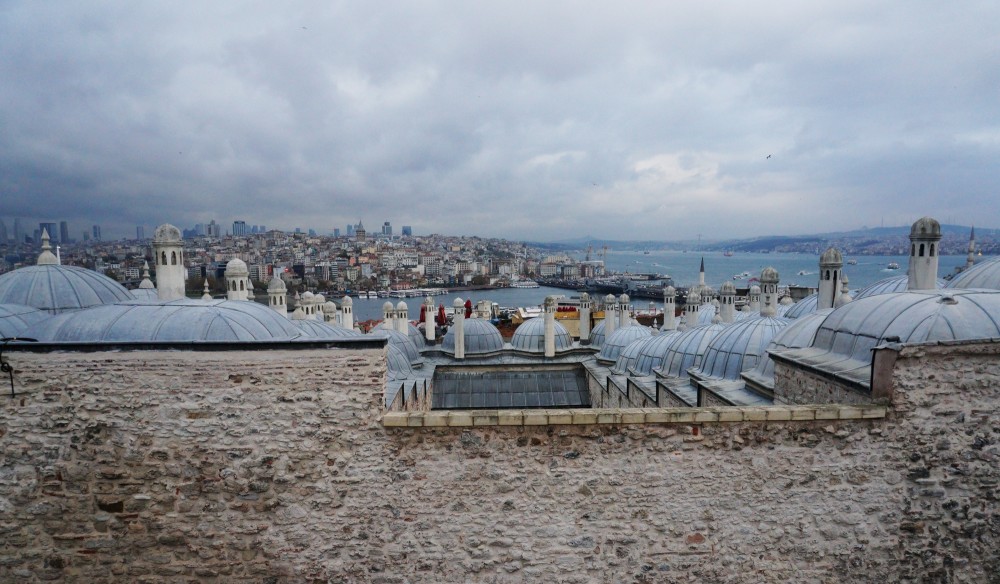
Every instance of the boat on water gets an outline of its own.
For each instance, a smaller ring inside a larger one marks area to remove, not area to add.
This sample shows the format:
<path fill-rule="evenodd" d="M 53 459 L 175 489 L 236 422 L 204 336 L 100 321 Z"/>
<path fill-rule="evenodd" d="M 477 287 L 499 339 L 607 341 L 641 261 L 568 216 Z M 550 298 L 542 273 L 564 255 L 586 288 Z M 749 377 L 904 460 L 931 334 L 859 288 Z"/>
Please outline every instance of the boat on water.
<path fill-rule="evenodd" d="M 848 265 L 857 265 L 858 263 L 856 259 L 850 259 L 846 261 Z"/>
<path fill-rule="evenodd" d="M 810 273 L 805 270 L 800 270 L 797 275 L 803 276 L 806 275 L 810 275 L 808 274 Z"/>
<path fill-rule="evenodd" d="M 728 250 L 726 250 L 723 254 L 724 257 L 731 257 L 735 254 L 732 251 Z"/>
<path fill-rule="evenodd" d="M 523 280 L 521 281 L 512 282 L 510 285 L 511 288 L 538 288 L 541 286 L 536 282 L 528 280 Z"/>
<path fill-rule="evenodd" d="M 891 262 L 888 264 L 886 269 L 891 270 L 898 270 L 900 267 L 898 263 L 894 262 Z"/>
<path fill-rule="evenodd" d="M 741 280 L 745 279 L 749 277 L 749 272 L 745 271 L 741 273 L 733 275 L 733 280 Z"/>

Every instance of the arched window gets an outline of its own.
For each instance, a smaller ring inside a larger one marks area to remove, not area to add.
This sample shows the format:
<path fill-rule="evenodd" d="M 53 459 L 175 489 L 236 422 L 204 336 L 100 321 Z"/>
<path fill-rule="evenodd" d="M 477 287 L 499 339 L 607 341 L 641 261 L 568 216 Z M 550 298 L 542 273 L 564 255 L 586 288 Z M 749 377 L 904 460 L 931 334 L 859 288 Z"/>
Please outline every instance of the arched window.
<path fill-rule="evenodd" d="M 239 289 L 240 291 L 244 291 L 245 290 L 244 285 L 244 281 L 240 280 L 239 283 Z"/>
<path fill-rule="evenodd" d="M 824 278 L 826 280 L 830 280 L 831 278 L 831 274 L 829 270 L 826 270 Z"/>
<path fill-rule="evenodd" d="M 911 244 L 911 256 L 916 256 L 916 244 Z"/>
<path fill-rule="evenodd" d="M 922 242 L 919 247 L 919 257 L 924 257 L 925 253 L 925 246 Z"/>
<path fill-rule="evenodd" d="M 932 243 L 930 245 L 930 256 L 933 257 L 935 256 L 935 245 L 936 244 Z"/>
<path fill-rule="evenodd" d="M 167 265 L 167 258 L 165 250 L 163 253 L 162 251 L 162 261 L 161 259 L 160 265 Z"/>
<path fill-rule="evenodd" d="M 177 265 L 177 259 L 176 252 L 172 251 L 171 254 L 171 265 Z"/>

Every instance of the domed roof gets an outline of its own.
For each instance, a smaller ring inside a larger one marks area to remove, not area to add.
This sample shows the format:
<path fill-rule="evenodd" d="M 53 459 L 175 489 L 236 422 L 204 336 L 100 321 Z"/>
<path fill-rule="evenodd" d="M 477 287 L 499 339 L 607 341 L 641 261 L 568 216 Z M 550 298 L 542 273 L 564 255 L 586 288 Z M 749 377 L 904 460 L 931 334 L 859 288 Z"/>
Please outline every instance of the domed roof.
<path fill-rule="evenodd" d="M 778 349 L 807 347 L 811 345 L 817 330 L 824 320 L 834 309 L 829 308 L 802 315 L 776 334 L 767 347 L 767 351 Z M 769 356 L 758 361 L 753 370 L 745 372 L 744 376 L 758 382 L 769 386 L 773 386 L 774 368 L 774 362 Z"/>
<path fill-rule="evenodd" d="M 387 328 L 383 329 L 375 328 L 369 334 L 375 336 L 387 336 L 389 340 L 389 344 L 396 346 L 404 353 L 411 364 L 417 364 L 422 362 L 422 358 L 417 347 L 408 336 L 395 330 Z"/>
<path fill-rule="evenodd" d="M 941 227 L 938 221 L 930 217 L 923 217 L 915 222 L 911 227 L 910 238 L 941 238 Z"/>
<path fill-rule="evenodd" d="M 171 242 L 182 242 L 182 235 L 180 230 L 176 227 L 170 224 L 162 224 L 155 229 L 153 239 L 154 243 Z"/>
<path fill-rule="evenodd" d="M 759 285 L 755 284 L 751 286 L 749 290 L 749 294 L 754 295 L 760 295 L 761 293 L 761 289 Z"/>
<path fill-rule="evenodd" d="M 867 366 L 871 359 L 871 349 L 882 342 L 896 340 L 903 343 L 914 343 L 934 341 L 1000 338 L 1000 292 L 964 290 L 924 290 L 892 294 L 886 294 L 855 300 L 833 311 L 823 322 L 817 331 L 813 348 L 860 362 Z"/>
<path fill-rule="evenodd" d="M 50 317 L 48 313 L 42 311 L 36 308 L 29 306 L 14 304 L 0 304 L 0 338 L 10 338 L 22 336 L 22 332 L 28 328 L 41 322 Z"/>
<path fill-rule="evenodd" d="M 718 312 L 715 305 L 711 303 L 704 303 L 699 307 L 698 318 L 698 325 L 711 324 Z"/>
<path fill-rule="evenodd" d="M 651 375 L 654 370 L 660 367 L 668 349 L 675 338 L 683 333 L 674 329 L 673 331 L 662 332 L 659 334 L 643 340 L 635 360 L 631 367 L 631 373 L 638 375 Z"/>
<path fill-rule="evenodd" d="M 351 297 L 349 296 L 344 296 L 342 300 L 341 305 L 343 307 L 349 307 L 353 306 L 353 301 Z"/>
<path fill-rule="evenodd" d="M 397 303 L 396 307 L 396 311 L 404 311 L 408 310 L 408 307 L 406 302 L 402 300 L 401 300 Z"/>
<path fill-rule="evenodd" d="M 779 282 L 779 276 L 778 272 L 774 267 L 768 266 L 763 269 L 761 273 L 760 280 L 761 283 L 775 283 Z"/>
<path fill-rule="evenodd" d="M 648 338 L 641 338 L 637 339 L 622 349 L 615 364 L 611 368 L 611 372 L 621 375 L 627 375 L 631 368 L 635 363 L 638 357 L 642 347 L 653 336 Z"/>
<path fill-rule="evenodd" d="M 517 328 L 511 340 L 511 347 L 516 350 L 534 353 L 544 353 L 544 317 L 536 317 L 526 321 Z M 554 328 L 555 351 L 559 352 L 572 348 L 572 338 L 561 323 L 554 321 Z"/>
<path fill-rule="evenodd" d="M 18 304 L 30 306 L 53 314 L 101 305 L 132 300 L 133 296 L 121 284 L 97 272 L 80 267 L 63 265 L 38 265 L 21 268 L 0 276 L 0 304 Z"/>
<path fill-rule="evenodd" d="M 814 293 L 791 305 L 785 312 L 783 316 L 789 319 L 796 319 L 805 315 L 816 311 L 818 304 L 818 293 Z"/>
<path fill-rule="evenodd" d="M 737 293 L 735 285 L 730 281 L 725 281 L 720 288 L 720 295 L 734 295 Z"/>
<path fill-rule="evenodd" d="M 819 263 L 824 266 L 829 265 L 843 265 L 843 257 L 840 251 L 830 246 L 820 257 Z"/>
<path fill-rule="evenodd" d="M 855 300 L 877 295 L 907 291 L 908 281 L 908 275 L 904 274 L 883 279 L 859 290 L 854 296 Z M 946 287 L 947 283 L 941 279 L 937 279 L 936 284 L 937 288 L 942 288 Z"/>
<path fill-rule="evenodd" d="M 413 370 L 407 357 L 397 346 L 390 344 L 387 347 L 387 372 L 390 381 L 400 381 L 408 378 L 413 375 Z"/>
<path fill-rule="evenodd" d="M 407 335 L 418 349 L 425 347 L 427 343 L 426 338 L 422 332 L 415 326 L 411 323 L 407 321 Z M 392 321 L 385 320 L 376 326 L 374 330 L 385 330 L 390 329 L 395 330 Z"/>
<path fill-rule="evenodd" d="M 775 335 L 788 325 L 789 321 L 785 319 L 763 316 L 744 320 L 726 327 L 714 337 L 708 346 L 698 368 L 701 373 L 715 378 L 737 380 L 742 372 L 753 368 L 762 360 L 767 358 L 765 350 Z"/>
<path fill-rule="evenodd" d="M 268 285 L 267 289 L 269 293 L 282 293 L 287 292 L 287 288 L 285 283 L 281 278 L 276 276 L 277 277 L 272 278 Z"/>
<path fill-rule="evenodd" d="M 960 273 L 947 283 L 947 287 L 951 288 L 966 289 L 976 288 L 977 289 L 983 289 L 1000 290 L 1000 256 L 983 261 Z"/>
<path fill-rule="evenodd" d="M 383 313 L 388 312 L 392 312 L 395 310 L 392 302 L 387 300 L 383 303 L 382 307 Z"/>
<path fill-rule="evenodd" d="M 475 318 L 464 319 L 465 356 L 488 354 L 501 351 L 503 347 L 503 339 L 498 329 L 487 320 Z M 440 347 L 445 353 L 454 354 L 455 350 L 455 326 L 451 326 L 445 336 Z"/>
<path fill-rule="evenodd" d="M 238 258 L 234 258 L 226 264 L 225 273 L 228 276 L 244 276 L 249 274 L 247 264 L 242 260 Z"/>
<path fill-rule="evenodd" d="M 363 336 L 361 332 L 346 328 L 332 325 L 323 321 L 311 319 L 305 320 L 300 320 L 296 319 L 291 321 L 293 325 L 303 332 L 305 336 L 322 340 L 339 340 L 347 338 L 355 338 Z"/>
<path fill-rule="evenodd" d="M 687 369 L 699 365 L 702 357 L 712 339 L 728 325 L 721 324 L 710 324 L 691 328 L 681 333 L 674 338 L 663 359 L 658 372 L 665 376 L 677 378 L 687 377 Z"/>
<path fill-rule="evenodd" d="M 592 330 L 590 336 L 590 346 L 594 348 L 599 348 L 603 345 L 605 325 L 605 320 L 601 320 Z"/>
<path fill-rule="evenodd" d="M 598 360 L 609 362 L 615 362 L 624 348 L 636 340 L 648 337 L 652 335 L 651 330 L 647 327 L 641 325 L 633 324 L 617 330 L 608 338 L 603 343 L 600 351 L 597 356 Z"/>
<path fill-rule="evenodd" d="M 32 335 L 40 341 L 51 342 L 186 342 L 209 341 L 213 342 L 282 341 L 304 338 L 302 334 L 291 322 L 264 305 L 252 302 L 223 300 L 213 301 L 180 299 L 163 303 L 125 303 L 100 306 L 58 315 L 31 328 Z"/>
<path fill-rule="evenodd" d="M 128 290 L 133 299 L 145 301 L 158 301 L 158 293 L 155 289 L 143 288 L 136 288 L 138 289 Z"/>

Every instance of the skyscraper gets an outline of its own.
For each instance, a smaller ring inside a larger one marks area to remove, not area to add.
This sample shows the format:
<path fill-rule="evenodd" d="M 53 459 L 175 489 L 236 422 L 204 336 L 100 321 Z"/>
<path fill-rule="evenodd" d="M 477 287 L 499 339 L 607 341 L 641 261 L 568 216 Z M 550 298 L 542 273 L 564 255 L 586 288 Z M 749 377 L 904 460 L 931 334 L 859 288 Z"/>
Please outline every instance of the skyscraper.
<path fill-rule="evenodd" d="M 19 247 L 25 243 L 25 237 L 24 228 L 19 218 L 15 218 L 13 223 L 13 227 L 14 243 L 15 247 Z"/>
<path fill-rule="evenodd" d="M 391 238 L 392 234 L 392 227 L 390 221 L 385 221 L 382 227 L 382 235 Z"/>
<path fill-rule="evenodd" d="M 101 232 L 101 227 L 98 225 L 92 225 L 92 231 L 93 239 L 96 241 L 102 241 Z"/>
<path fill-rule="evenodd" d="M 245 221 L 241 220 L 233 221 L 232 236 L 245 236 L 247 233 L 247 226 Z"/>
<path fill-rule="evenodd" d="M 57 231 L 57 224 L 54 222 L 40 222 L 38 230 L 40 236 L 43 231 L 48 233 L 50 239 L 54 243 L 60 243 L 56 240 L 59 235 L 59 231 Z M 35 243 L 39 243 L 37 240 Z"/>
<path fill-rule="evenodd" d="M 70 241 L 68 222 L 66 221 L 61 221 L 59 225 L 59 239 L 60 243 L 64 244 L 68 244 Z"/>
<path fill-rule="evenodd" d="M 140 225 L 136 227 L 136 239 L 141 241 L 145 239 L 144 234 L 144 226 Z"/>
<path fill-rule="evenodd" d="M 213 218 L 205 227 L 205 235 L 208 237 L 221 237 L 221 225 L 217 224 Z"/>
<path fill-rule="evenodd" d="M 0 245 L 6 245 L 8 241 L 8 237 L 7 228 L 4 222 L 0 219 Z"/>
<path fill-rule="evenodd" d="M 403 225 L 405 226 L 402 226 L 402 236 L 412 236 L 412 227 L 407 225 Z"/>

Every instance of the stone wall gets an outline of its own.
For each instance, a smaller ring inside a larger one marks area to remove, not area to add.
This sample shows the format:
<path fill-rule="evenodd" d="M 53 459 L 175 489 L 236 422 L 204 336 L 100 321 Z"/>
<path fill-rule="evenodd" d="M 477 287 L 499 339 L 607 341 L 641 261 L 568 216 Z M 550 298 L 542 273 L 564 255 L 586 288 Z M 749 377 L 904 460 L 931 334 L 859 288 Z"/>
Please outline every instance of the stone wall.
<path fill-rule="evenodd" d="M 774 359 L 774 385 L 773 390 L 775 403 L 821 403 L 864 404 L 873 402 L 870 396 L 858 390 L 846 387 L 841 383 L 830 378 L 786 362 L 779 357 Z"/>
<path fill-rule="evenodd" d="M 4 353 L 16 369 L 17 394 L 0 411 L 0 536 L 0 581 L 162 582 L 187 581 L 304 582 L 805 582 L 988 581 L 1000 572 L 997 557 L 998 398 L 996 357 L 939 355 L 941 375 L 927 372 L 928 353 L 900 355 L 897 400 L 889 419 L 766 422 L 394 428 L 381 424 L 384 360 L 379 350 L 252 351 L 61 354 Z"/>

